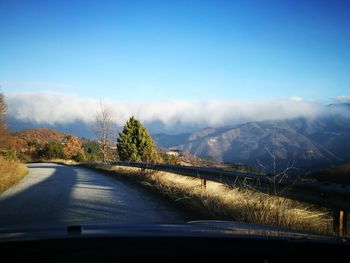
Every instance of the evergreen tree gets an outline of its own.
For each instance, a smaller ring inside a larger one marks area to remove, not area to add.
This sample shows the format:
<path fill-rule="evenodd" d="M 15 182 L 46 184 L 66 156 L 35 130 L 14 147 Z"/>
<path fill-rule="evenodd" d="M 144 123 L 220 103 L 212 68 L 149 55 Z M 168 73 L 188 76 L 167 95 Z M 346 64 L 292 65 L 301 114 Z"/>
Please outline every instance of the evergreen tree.
<path fill-rule="evenodd" d="M 142 124 L 141 122 L 132 116 L 126 123 L 121 133 L 119 133 L 119 138 L 117 142 L 117 151 L 119 156 L 122 161 L 145 162 L 149 162 L 153 163 L 161 161 L 157 151 L 154 143 L 146 128 Z"/>

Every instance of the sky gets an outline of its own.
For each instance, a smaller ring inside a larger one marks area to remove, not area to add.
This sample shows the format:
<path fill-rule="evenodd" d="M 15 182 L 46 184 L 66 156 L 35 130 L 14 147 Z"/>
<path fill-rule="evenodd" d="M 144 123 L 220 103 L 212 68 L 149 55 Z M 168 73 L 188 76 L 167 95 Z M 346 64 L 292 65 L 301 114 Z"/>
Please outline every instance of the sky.
<path fill-rule="evenodd" d="M 199 100 L 222 99 L 269 99 L 296 96 L 308 99 L 325 100 L 333 97 L 348 95 L 350 80 L 350 1 L 180 1 L 56 1 L 0 0 L 0 83 L 5 93 L 52 91 L 77 94 L 89 98 L 108 98 L 127 101 L 133 100 L 150 101 L 180 99 Z"/>
<path fill-rule="evenodd" d="M 330 103 L 336 98 L 349 99 L 350 73 L 350 1 L 295 0 L 291 1 L 219 1 L 180 1 L 81 1 L 47 0 L 43 1 L 17 0 L 0 0 L 0 88 L 11 100 L 9 112 L 17 119 L 26 112 L 29 119 L 41 119 L 37 116 L 29 116 L 30 113 L 51 112 L 50 107 L 59 110 L 66 108 L 72 109 L 70 119 L 75 118 L 74 107 L 69 108 L 68 102 L 94 101 L 93 106 L 100 100 L 107 100 L 119 105 L 113 107 L 121 112 L 133 113 L 138 112 L 141 117 L 152 111 L 152 118 L 165 119 L 170 115 L 176 115 L 184 104 L 192 104 L 191 109 L 201 105 L 201 118 L 222 112 L 221 104 L 234 114 L 242 114 L 258 103 L 260 109 L 251 111 L 255 116 L 261 112 L 275 112 L 260 105 L 276 104 L 274 109 L 280 109 L 281 102 L 299 100 L 320 103 Z M 38 100 L 47 100 L 37 112 L 29 102 L 26 109 L 19 103 L 14 103 L 25 99 Z M 54 106 L 55 98 L 59 96 L 67 99 Z M 191 110 L 181 121 L 186 121 L 195 110 Z M 287 105 L 283 112 L 295 112 Z M 240 111 L 234 111 L 234 105 L 240 105 Z M 48 116 L 46 121 L 54 121 Z M 173 113 L 169 105 L 174 107 Z"/>

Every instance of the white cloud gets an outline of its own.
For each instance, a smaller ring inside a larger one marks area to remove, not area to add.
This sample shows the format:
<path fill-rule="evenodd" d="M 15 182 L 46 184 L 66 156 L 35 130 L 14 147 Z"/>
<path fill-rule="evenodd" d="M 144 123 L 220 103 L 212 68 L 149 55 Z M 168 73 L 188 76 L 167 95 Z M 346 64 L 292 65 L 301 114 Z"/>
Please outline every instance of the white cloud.
<path fill-rule="evenodd" d="M 105 102 L 111 109 L 116 122 L 121 125 L 133 114 L 144 122 L 149 123 L 160 121 L 167 127 L 174 127 L 179 125 L 206 126 L 212 126 L 217 127 L 225 125 L 232 125 L 241 122 L 249 121 L 270 120 L 298 117 L 315 117 L 324 111 L 324 106 L 316 102 L 304 100 L 300 98 L 293 98 L 270 100 L 223 100 L 201 101 L 178 100 L 155 102 L 122 102 L 107 100 Z M 59 93 L 47 93 L 26 93 L 10 94 L 6 95 L 7 99 L 9 117 L 14 118 L 18 120 L 52 124 L 63 123 L 69 123 L 78 120 L 89 122 L 93 121 L 99 108 L 100 101 L 96 99 L 87 99 L 75 95 Z"/>
<path fill-rule="evenodd" d="M 336 102 L 343 103 L 350 103 L 350 96 L 339 96 L 334 99 Z"/>
<path fill-rule="evenodd" d="M 298 96 L 292 96 L 288 98 L 291 100 L 294 101 L 303 101 L 303 98 Z"/>

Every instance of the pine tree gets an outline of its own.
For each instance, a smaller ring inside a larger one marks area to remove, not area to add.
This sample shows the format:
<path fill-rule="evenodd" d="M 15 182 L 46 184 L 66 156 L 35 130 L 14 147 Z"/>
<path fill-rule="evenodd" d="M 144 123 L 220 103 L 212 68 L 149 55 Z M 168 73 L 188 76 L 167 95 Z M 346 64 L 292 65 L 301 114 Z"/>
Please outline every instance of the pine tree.
<path fill-rule="evenodd" d="M 126 122 L 126 123 L 121 133 L 119 133 L 119 138 L 117 142 L 117 150 L 119 157 L 122 161 L 145 162 L 152 163 L 159 162 L 160 158 L 157 151 L 154 143 L 146 128 L 142 124 L 142 123 L 133 116 Z"/>

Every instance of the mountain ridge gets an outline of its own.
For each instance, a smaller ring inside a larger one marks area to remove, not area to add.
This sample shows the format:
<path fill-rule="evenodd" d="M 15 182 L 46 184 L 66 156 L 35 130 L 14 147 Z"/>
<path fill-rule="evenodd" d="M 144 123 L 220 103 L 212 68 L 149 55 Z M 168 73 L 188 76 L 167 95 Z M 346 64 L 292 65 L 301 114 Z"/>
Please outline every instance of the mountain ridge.
<path fill-rule="evenodd" d="M 194 131 L 177 134 L 155 133 L 151 134 L 158 147 L 162 147 L 182 150 L 194 155 L 226 162 L 234 162 L 245 163 L 250 165 L 271 167 L 274 155 L 279 167 L 285 167 L 295 161 L 297 167 L 308 167 L 325 166 L 344 163 L 350 160 L 350 103 L 329 104 L 326 113 L 313 118 L 302 117 L 290 119 L 257 121 L 253 121 L 220 127 L 207 127 Z M 15 131 L 19 128 L 47 127 L 80 137 L 91 138 L 93 135 L 87 124 L 80 121 L 64 125 L 49 125 L 33 123 L 18 123 L 14 120 L 10 120 L 10 128 Z"/>
<path fill-rule="evenodd" d="M 350 157 L 348 150 L 350 147 L 350 118 L 342 116 L 332 116 L 330 117 L 322 117 L 314 119 L 298 118 L 273 121 L 248 122 L 231 127 L 211 128 L 206 128 L 194 133 L 176 137 L 182 139 L 175 143 L 167 145 L 172 148 L 187 151 L 191 154 L 203 157 L 210 157 L 223 162 L 241 162 L 253 165 L 259 165 L 263 163 L 271 167 L 273 155 L 281 168 L 296 160 L 296 165 L 300 167 L 319 167 L 325 165 L 336 164 L 349 161 Z M 165 134 L 160 135 L 154 135 L 155 141 L 160 147 L 168 142 Z"/>

